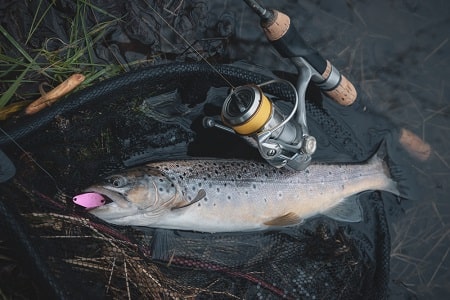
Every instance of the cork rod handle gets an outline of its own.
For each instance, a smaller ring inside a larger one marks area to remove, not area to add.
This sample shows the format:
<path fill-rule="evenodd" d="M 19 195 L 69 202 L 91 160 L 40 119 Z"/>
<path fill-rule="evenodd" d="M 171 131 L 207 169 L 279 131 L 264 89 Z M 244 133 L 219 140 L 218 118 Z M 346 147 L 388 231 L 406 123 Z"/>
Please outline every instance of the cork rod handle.
<path fill-rule="evenodd" d="M 290 58 L 302 57 L 305 60 L 323 77 L 316 82 L 327 95 L 341 105 L 348 106 L 354 103 L 357 97 L 357 92 L 353 84 L 344 76 L 340 74 L 337 70 L 333 70 L 332 64 L 326 60 L 314 49 L 308 45 L 293 26 L 291 26 L 290 18 L 285 14 L 275 10 L 272 10 L 270 16 L 272 18 L 263 20 L 261 24 L 265 33 L 266 37 L 283 57 Z M 329 80 L 334 83 L 330 85 Z"/>

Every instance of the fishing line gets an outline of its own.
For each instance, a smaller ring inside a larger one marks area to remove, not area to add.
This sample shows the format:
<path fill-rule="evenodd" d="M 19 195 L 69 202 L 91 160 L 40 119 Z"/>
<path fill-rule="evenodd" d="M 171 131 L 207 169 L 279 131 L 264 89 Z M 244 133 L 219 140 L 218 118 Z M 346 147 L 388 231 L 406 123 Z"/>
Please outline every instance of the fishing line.
<path fill-rule="evenodd" d="M 178 37 L 182 39 L 185 44 L 190 48 L 215 72 L 232 88 L 235 89 L 234 85 L 215 67 L 208 60 L 178 31 L 160 14 L 158 12 L 155 8 L 152 7 L 148 1 L 145 1 L 150 9 L 175 33 Z M 48 171 L 31 156 L 15 139 L 4 130 L 0 126 L 0 131 L 20 149 L 28 158 L 52 180 L 58 190 L 63 191 L 59 187 L 56 180 L 49 171 Z"/>
<path fill-rule="evenodd" d="M 0 126 L 0 131 L 12 141 L 28 158 L 40 169 L 52 180 L 55 186 L 58 191 L 63 192 L 59 187 L 56 180 L 53 175 L 51 175 L 49 171 L 48 171 L 33 158 L 17 141 L 4 130 Z"/>
<path fill-rule="evenodd" d="M 189 48 L 190 48 L 205 62 L 226 82 L 231 88 L 235 89 L 234 85 L 222 74 L 196 49 L 195 48 L 189 41 L 184 38 L 182 34 L 175 29 L 166 19 L 156 11 L 156 9 L 151 6 L 148 2 L 149 1 L 145 1 L 150 8 L 167 26 L 179 37 L 187 44 Z"/>

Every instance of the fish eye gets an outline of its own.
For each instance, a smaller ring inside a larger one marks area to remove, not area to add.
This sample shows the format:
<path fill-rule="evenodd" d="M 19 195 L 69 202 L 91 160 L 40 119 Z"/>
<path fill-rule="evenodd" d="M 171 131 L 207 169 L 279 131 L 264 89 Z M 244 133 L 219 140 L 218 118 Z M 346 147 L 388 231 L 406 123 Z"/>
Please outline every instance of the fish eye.
<path fill-rule="evenodd" d="M 127 184 L 127 180 L 126 178 L 122 176 L 119 176 L 115 175 L 117 176 L 112 176 L 107 178 L 106 181 L 114 187 L 119 188 L 124 186 Z"/>

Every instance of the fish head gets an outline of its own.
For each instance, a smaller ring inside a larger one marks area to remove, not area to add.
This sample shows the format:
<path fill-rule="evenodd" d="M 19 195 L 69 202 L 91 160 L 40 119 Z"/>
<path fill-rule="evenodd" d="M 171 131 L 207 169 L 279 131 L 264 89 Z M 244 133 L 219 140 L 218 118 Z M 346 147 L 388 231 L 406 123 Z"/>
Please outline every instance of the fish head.
<path fill-rule="evenodd" d="M 140 167 L 119 174 L 115 174 L 105 178 L 104 182 L 91 186 L 83 191 L 101 194 L 109 200 L 107 204 L 89 210 L 90 213 L 110 223 L 121 225 L 134 225 L 138 226 L 142 223 L 150 223 L 156 221 L 166 210 L 170 210 L 172 204 L 176 199 L 177 189 L 174 183 L 158 169 L 150 167 Z"/>

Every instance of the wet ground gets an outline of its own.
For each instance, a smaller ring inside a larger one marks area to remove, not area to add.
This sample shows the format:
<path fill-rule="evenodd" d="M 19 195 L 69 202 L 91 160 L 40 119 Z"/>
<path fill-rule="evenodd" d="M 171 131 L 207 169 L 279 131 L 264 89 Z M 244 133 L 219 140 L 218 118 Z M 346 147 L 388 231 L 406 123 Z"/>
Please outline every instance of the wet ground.
<path fill-rule="evenodd" d="M 450 24 L 450 3 L 444 0 L 422 1 L 413 0 L 351 1 L 316 0 L 312 1 L 264 1 L 265 5 L 288 13 L 292 22 L 307 41 L 336 66 L 357 85 L 361 99 L 372 109 L 390 118 L 399 126 L 411 130 L 432 146 L 432 157 L 424 163 L 416 161 L 411 162 L 423 197 L 415 202 L 405 204 L 405 214 L 392 221 L 391 233 L 392 237 L 391 278 L 394 285 L 402 286 L 421 299 L 441 299 L 450 296 L 449 280 L 450 258 L 448 254 L 450 247 L 450 206 L 448 202 L 450 191 L 448 180 L 450 173 L 450 102 L 448 98 L 450 71 L 447 67 L 450 56 L 449 32 Z M 296 72 L 294 68 L 287 59 L 282 59 L 266 41 L 258 25 L 258 19 L 241 0 L 230 0 L 220 2 L 197 4 L 192 12 L 208 10 L 207 18 L 199 18 L 196 29 L 186 35 L 190 43 L 204 37 L 207 30 L 198 29 L 218 22 L 215 35 L 221 35 L 229 41 L 221 55 L 230 61 L 243 60 L 273 69 Z M 166 43 L 162 38 L 161 47 L 174 50 L 173 44 Z M 212 52 L 201 52 L 209 56 Z"/>
<path fill-rule="evenodd" d="M 450 3 L 444 0 L 420 1 L 416 0 L 344 1 L 327 0 L 295 1 L 267 1 L 263 4 L 288 13 L 293 23 L 305 39 L 352 81 L 358 86 L 362 98 L 371 108 L 390 118 L 400 126 L 411 130 L 431 144 L 433 151 L 431 159 L 425 163 L 411 162 L 424 197 L 405 205 L 405 213 L 391 222 L 392 251 L 391 256 L 391 278 L 393 286 L 402 287 L 420 299 L 442 299 L 450 297 L 450 259 L 448 255 L 450 247 L 450 206 L 448 202 L 450 191 L 448 180 L 450 173 L 450 103 L 448 99 L 450 71 L 448 67 L 450 52 L 449 34 L 450 22 Z M 227 61 L 243 60 L 273 69 L 295 72 L 295 68 L 286 60 L 281 58 L 266 41 L 259 27 L 257 18 L 241 0 L 195 2 L 189 13 L 199 15 L 194 25 L 187 19 L 178 23 L 178 29 L 190 43 L 203 38 L 222 36 L 226 43 L 219 39 L 214 43 L 210 41 L 204 45 L 217 45 L 201 52 L 206 56 Z M 119 62 L 131 61 L 150 57 L 139 50 L 148 45 L 158 49 L 164 54 L 154 59 L 170 59 L 170 53 L 178 55 L 188 48 L 182 40 L 176 38 L 170 29 L 160 24 L 163 37 L 157 40 L 139 33 L 139 26 L 154 25 L 149 17 L 142 13 L 142 23 L 131 23 L 123 28 L 133 40 L 118 42 L 121 38 L 120 33 L 112 33 L 110 37 L 117 47 Z M 172 1 L 165 16 L 177 11 L 178 5 L 184 1 Z M 198 60 L 196 53 L 187 53 L 181 58 Z M 130 50 L 129 46 L 135 44 L 140 46 Z M 211 24 L 218 24 L 212 33 Z M 96 54 L 101 57 L 98 47 Z"/>
<path fill-rule="evenodd" d="M 265 1 L 264 3 L 289 14 L 293 22 L 307 40 L 354 82 L 358 84 L 365 101 L 398 124 L 411 130 L 431 144 L 433 151 L 431 159 L 425 163 L 413 162 L 424 197 L 405 210 L 405 215 L 394 222 L 391 230 L 392 242 L 391 279 L 404 286 L 420 299 L 444 299 L 450 296 L 450 259 L 449 255 L 450 245 L 450 187 L 448 177 L 450 173 L 450 103 L 449 99 L 450 85 L 450 70 L 448 66 L 450 58 L 450 2 L 442 0 L 424 1 L 413 0 L 349 1 L 318 0 L 314 1 Z M 236 32 L 244 40 L 254 42 L 263 40 L 260 32 L 252 31 L 258 19 L 250 13 L 240 1 L 225 1 L 223 5 L 228 8 L 235 7 L 237 23 Z M 269 65 L 275 68 L 292 68 L 287 61 L 279 59 L 270 47 L 262 46 L 235 56 L 264 65 Z"/>

